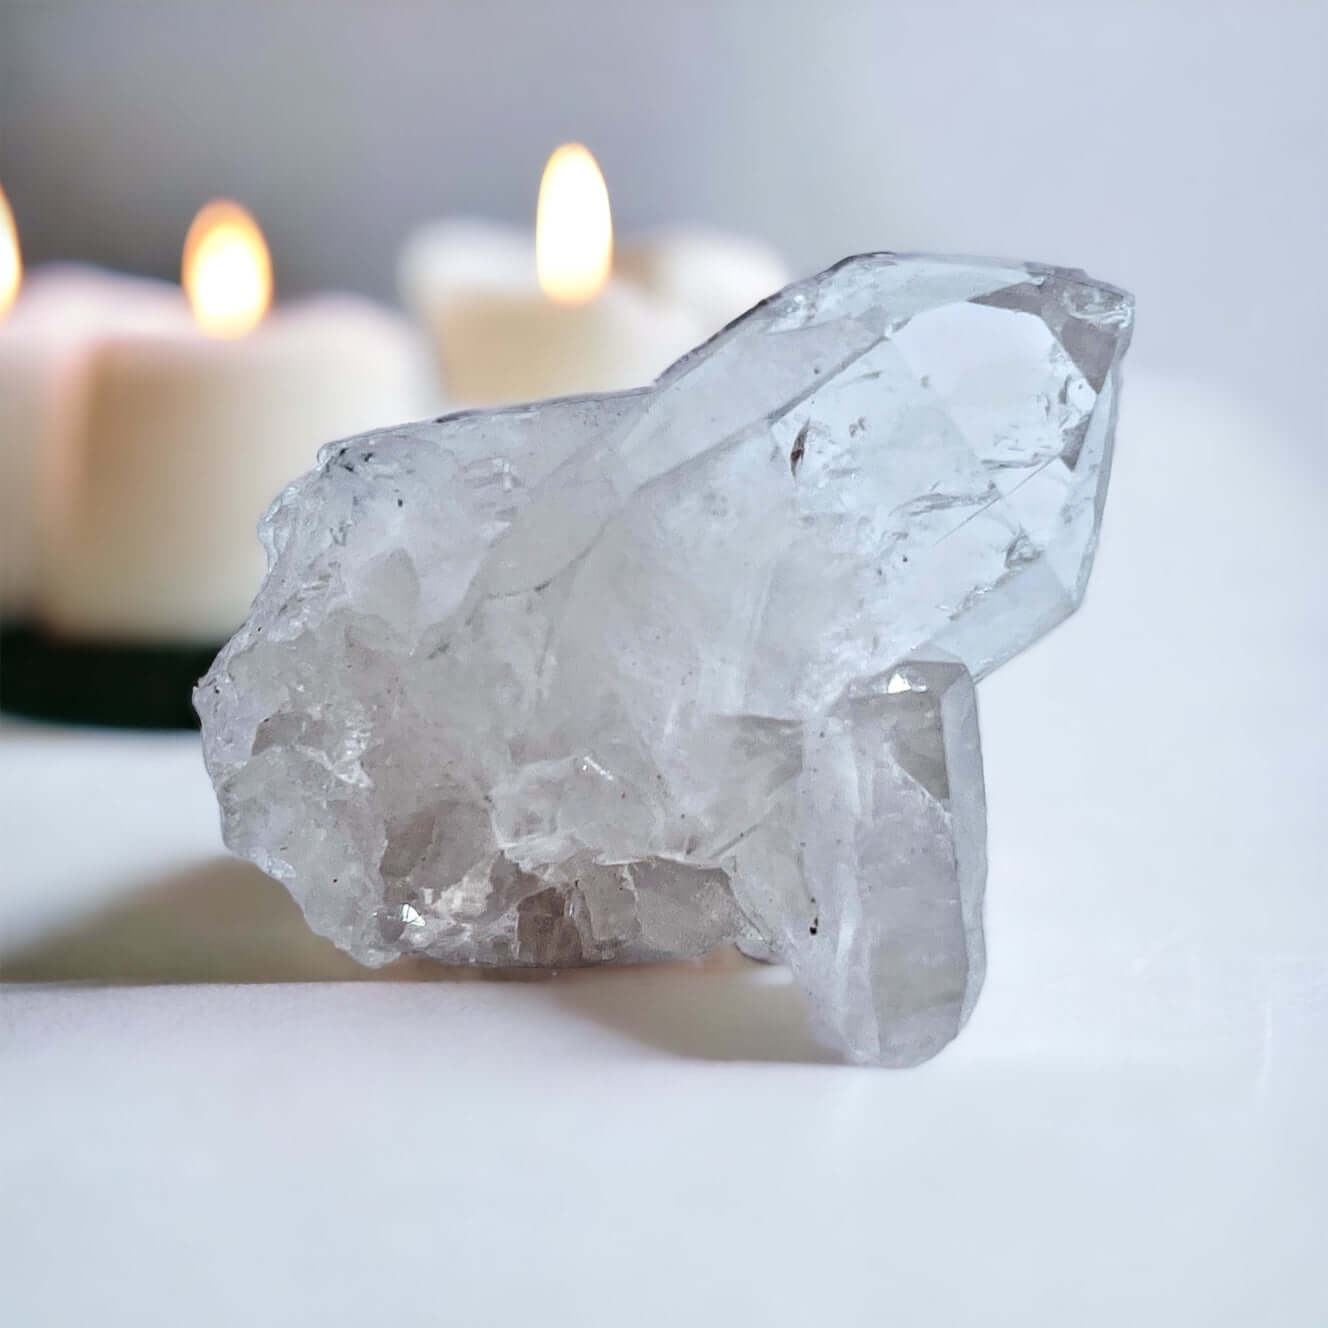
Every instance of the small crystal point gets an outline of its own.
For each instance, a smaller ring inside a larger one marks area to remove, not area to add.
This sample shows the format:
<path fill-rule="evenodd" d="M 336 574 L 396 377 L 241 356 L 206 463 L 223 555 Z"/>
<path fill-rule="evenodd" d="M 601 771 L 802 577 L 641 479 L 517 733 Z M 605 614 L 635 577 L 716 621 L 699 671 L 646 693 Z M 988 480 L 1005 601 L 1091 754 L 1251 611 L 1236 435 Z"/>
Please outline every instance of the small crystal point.
<path fill-rule="evenodd" d="M 776 294 L 641 390 L 446 417 L 337 443 L 275 503 L 262 525 L 270 572 L 248 619 L 195 692 L 227 844 L 288 885 L 312 925 L 368 965 L 416 954 L 453 962 L 550 966 L 699 955 L 727 943 L 788 963 L 808 995 L 821 1034 L 853 1060 L 904 1066 L 934 1055 L 967 1019 L 982 981 L 983 788 L 972 681 L 1028 645 L 1078 605 L 1091 566 L 1109 471 L 1119 372 L 1133 317 L 1129 296 L 1077 273 L 1035 265 L 878 254 L 858 257 Z"/>

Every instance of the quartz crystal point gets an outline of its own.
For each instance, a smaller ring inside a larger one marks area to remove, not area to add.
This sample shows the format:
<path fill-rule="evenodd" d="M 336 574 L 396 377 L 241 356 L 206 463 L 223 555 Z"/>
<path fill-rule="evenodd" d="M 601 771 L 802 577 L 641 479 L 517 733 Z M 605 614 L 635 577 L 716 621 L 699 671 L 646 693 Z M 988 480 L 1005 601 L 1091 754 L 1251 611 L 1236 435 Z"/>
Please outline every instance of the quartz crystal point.
<path fill-rule="evenodd" d="M 449 416 L 335 443 L 276 502 L 262 524 L 270 570 L 249 617 L 195 692 L 227 845 L 288 885 L 313 927 L 371 966 L 408 954 L 464 963 L 551 966 L 700 955 L 729 942 L 789 964 L 824 1037 L 853 1060 L 904 1066 L 936 1054 L 968 1018 L 983 977 L 984 795 L 972 681 L 1028 645 L 1078 605 L 1091 565 L 1108 477 L 1119 375 L 1133 315 L 1129 296 L 1076 272 L 1029 264 L 877 254 L 855 257 L 771 297 L 641 390 Z"/>

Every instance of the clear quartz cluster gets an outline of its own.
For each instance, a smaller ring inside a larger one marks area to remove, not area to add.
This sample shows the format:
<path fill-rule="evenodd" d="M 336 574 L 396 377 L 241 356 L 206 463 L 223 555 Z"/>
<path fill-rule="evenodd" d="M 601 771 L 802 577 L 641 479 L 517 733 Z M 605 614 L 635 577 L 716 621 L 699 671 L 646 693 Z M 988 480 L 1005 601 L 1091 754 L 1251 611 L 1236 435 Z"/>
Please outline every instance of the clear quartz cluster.
<path fill-rule="evenodd" d="M 824 1038 L 855 1060 L 905 1066 L 936 1054 L 967 1019 L 983 979 L 984 798 L 973 681 L 1024 648 L 1077 606 L 1091 566 L 1110 464 L 1120 362 L 1132 325 L 1130 297 L 1079 272 L 1030 264 L 877 254 L 851 258 L 768 299 L 641 390 L 459 415 L 381 431 L 324 448 L 316 468 L 281 494 L 262 525 L 270 569 L 250 616 L 195 692 L 227 844 L 287 885 L 314 928 L 370 966 L 412 954 L 454 963 L 553 966 L 700 955 L 727 943 L 790 965 Z"/>

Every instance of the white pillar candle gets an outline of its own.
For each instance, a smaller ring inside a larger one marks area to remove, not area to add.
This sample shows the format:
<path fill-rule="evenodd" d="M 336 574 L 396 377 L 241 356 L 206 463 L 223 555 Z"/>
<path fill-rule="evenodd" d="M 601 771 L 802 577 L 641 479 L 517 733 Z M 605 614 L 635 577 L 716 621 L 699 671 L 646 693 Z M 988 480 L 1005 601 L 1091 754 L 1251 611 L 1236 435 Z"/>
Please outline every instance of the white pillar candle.
<path fill-rule="evenodd" d="M 555 151 L 541 181 L 536 231 L 475 221 L 442 221 L 421 229 L 405 244 L 398 271 L 403 298 L 430 335 L 446 393 L 457 404 L 490 404 L 562 394 L 629 387 L 650 382 L 677 357 L 788 280 L 784 266 L 766 246 L 700 231 L 671 231 L 630 249 L 611 277 L 613 246 L 607 191 L 591 155 L 577 144 Z"/>
<path fill-rule="evenodd" d="M 417 341 L 404 320 L 368 302 L 347 296 L 314 299 L 273 313 L 247 333 L 220 340 L 191 325 L 163 335 L 102 337 L 88 354 L 77 418 L 61 444 L 61 482 L 53 486 L 36 599 L 37 616 L 48 629 L 74 639 L 131 642 L 209 642 L 221 640 L 242 620 L 263 573 L 263 555 L 255 533 L 257 520 L 280 489 L 311 464 L 319 445 L 367 428 L 428 413 Z M 240 255 L 226 252 L 213 255 L 230 273 L 205 321 L 238 334 L 249 316 L 224 305 L 248 284 Z"/>
<path fill-rule="evenodd" d="M 608 391 L 647 383 L 701 338 L 699 325 L 683 309 L 654 299 L 632 285 L 611 279 L 584 304 L 557 303 L 544 294 L 539 284 L 533 235 L 518 229 L 471 221 L 440 222 L 413 236 L 402 255 L 399 278 L 403 297 L 431 339 L 447 400 L 458 405 L 488 405 L 584 392 Z"/>
<path fill-rule="evenodd" d="M 59 480 L 51 470 L 73 425 L 80 399 L 81 373 L 88 346 L 101 336 L 143 334 L 187 329 L 191 321 L 182 291 L 173 284 L 125 276 L 90 267 L 51 264 L 28 273 L 14 306 L 0 324 L 0 617 L 20 617 L 30 609 L 37 576 L 42 491 Z"/>

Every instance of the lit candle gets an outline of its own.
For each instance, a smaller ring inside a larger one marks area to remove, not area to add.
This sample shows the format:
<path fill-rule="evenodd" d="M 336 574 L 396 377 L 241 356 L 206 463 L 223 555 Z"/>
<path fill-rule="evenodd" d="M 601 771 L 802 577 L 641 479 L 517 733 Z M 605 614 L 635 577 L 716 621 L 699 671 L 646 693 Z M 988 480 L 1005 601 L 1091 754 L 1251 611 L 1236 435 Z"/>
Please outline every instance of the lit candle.
<path fill-rule="evenodd" d="M 582 145 L 565 145 L 552 154 L 541 181 L 534 238 L 520 228 L 463 220 L 444 221 L 420 230 L 403 249 L 399 275 L 403 298 L 430 334 L 448 399 L 460 404 L 491 404 L 588 391 L 612 390 L 648 383 L 674 359 L 787 280 L 783 266 L 765 247 L 703 232 L 676 233 L 628 249 L 615 270 L 610 204 L 603 178 L 591 154 Z"/>
<path fill-rule="evenodd" d="M 324 296 L 267 314 L 273 280 L 266 245 L 254 219 L 233 203 L 204 208 L 186 243 L 183 282 L 197 326 L 151 335 L 101 337 L 87 355 L 77 419 L 62 439 L 61 481 L 52 485 L 35 606 L 44 627 L 76 641 L 219 642 L 242 619 L 264 569 L 255 522 L 280 488 L 309 466 L 319 444 L 369 427 L 427 413 L 415 339 L 402 319 L 368 302 L 349 296 Z"/>
<path fill-rule="evenodd" d="M 188 310 L 181 291 L 175 285 L 74 265 L 48 265 L 24 275 L 16 226 L 4 195 L 0 190 L 0 618 L 19 619 L 29 611 L 37 577 L 43 489 L 59 481 L 53 467 L 78 410 L 86 348 L 100 336 L 178 330 L 189 326 Z"/>
<path fill-rule="evenodd" d="M 0 320 L 6 316 L 16 299 L 21 281 L 22 265 L 16 226 L 6 196 L 0 188 Z"/>

